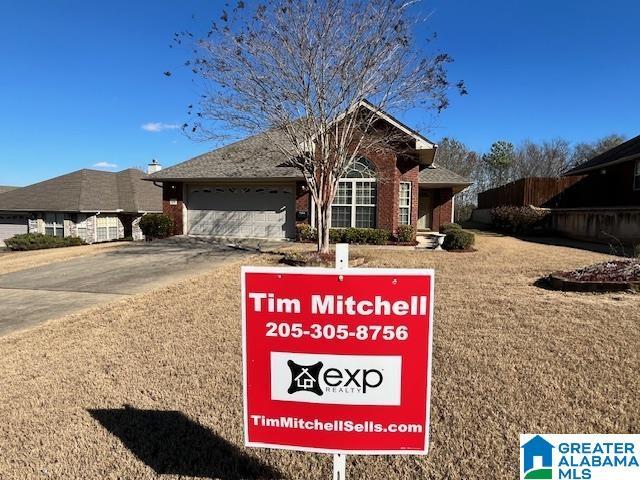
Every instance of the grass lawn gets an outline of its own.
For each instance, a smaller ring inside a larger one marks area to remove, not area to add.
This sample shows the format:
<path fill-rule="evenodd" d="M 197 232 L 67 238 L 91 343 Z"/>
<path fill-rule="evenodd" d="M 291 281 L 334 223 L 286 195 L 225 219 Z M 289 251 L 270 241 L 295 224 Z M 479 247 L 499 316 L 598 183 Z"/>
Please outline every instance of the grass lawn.
<path fill-rule="evenodd" d="M 25 269 L 44 265 L 73 258 L 101 253 L 125 245 L 131 242 L 110 242 L 97 244 L 36 250 L 28 251 L 11 251 L 5 248 L 0 248 L 0 275 Z"/>
<path fill-rule="evenodd" d="M 239 264 L 233 264 L 203 276 L 0 339 L 0 478 L 4 480 L 40 478 L 89 479 L 267 478 L 322 479 L 331 477 L 331 456 L 242 448 L 242 432 Z M 476 253 L 465 254 L 353 248 L 353 255 L 366 257 L 367 266 L 436 268 L 436 299 L 431 444 L 429 456 L 348 457 L 348 476 L 354 479 L 512 479 L 518 477 L 519 433 L 640 433 L 640 374 L 640 295 L 563 293 L 540 289 L 531 285 L 540 276 L 556 269 L 566 270 L 606 259 L 606 255 L 560 247 L 529 243 L 508 237 L 478 235 Z M 271 257 L 263 256 L 244 263 L 269 262 Z"/>

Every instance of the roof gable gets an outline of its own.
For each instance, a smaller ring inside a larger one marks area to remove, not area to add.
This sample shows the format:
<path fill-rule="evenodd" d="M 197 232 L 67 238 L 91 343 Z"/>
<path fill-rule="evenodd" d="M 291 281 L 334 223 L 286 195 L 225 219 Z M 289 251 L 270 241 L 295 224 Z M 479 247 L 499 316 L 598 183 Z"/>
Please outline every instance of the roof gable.
<path fill-rule="evenodd" d="M 640 135 L 606 151 L 587 161 L 565 172 L 564 176 L 576 175 L 599 169 L 607 166 L 632 160 L 640 157 Z"/>
<path fill-rule="evenodd" d="M 147 180 L 201 180 L 234 179 L 243 180 L 265 178 L 279 178 L 302 179 L 302 175 L 297 168 L 286 165 L 289 159 L 274 145 L 273 138 L 280 135 L 276 130 L 272 130 L 267 134 L 257 134 L 195 157 L 173 166 L 166 168 L 147 176 Z M 432 163 L 437 145 L 365 100 L 359 103 L 356 108 L 365 107 L 374 112 L 383 120 L 415 140 L 419 162 L 428 165 Z"/>

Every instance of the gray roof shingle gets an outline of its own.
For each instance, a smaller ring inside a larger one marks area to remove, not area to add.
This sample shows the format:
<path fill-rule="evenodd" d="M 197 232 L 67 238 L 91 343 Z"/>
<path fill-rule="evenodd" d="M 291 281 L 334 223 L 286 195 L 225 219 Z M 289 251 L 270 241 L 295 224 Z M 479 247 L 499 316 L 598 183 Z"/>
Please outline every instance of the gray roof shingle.
<path fill-rule="evenodd" d="M 171 167 L 159 171 L 146 177 L 151 180 L 174 180 L 235 178 L 240 179 L 263 178 L 302 178 L 302 174 L 296 168 L 283 166 L 288 160 L 282 152 L 277 148 L 266 134 L 259 134 L 201 155 Z M 273 131 L 270 135 L 274 135 Z"/>
<path fill-rule="evenodd" d="M 420 185 L 429 186 L 468 186 L 472 184 L 470 180 L 452 171 L 435 164 L 433 166 L 425 168 L 419 172 L 419 181 Z"/>
<path fill-rule="evenodd" d="M 10 186 L 4 186 L 0 185 L 0 194 L 3 193 L 19 188 L 20 187 Z"/>
<path fill-rule="evenodd" d="M 162 191 L 151 182 L 143 181 L 144 172 L 136 169 L 129 169 L 118 172 L 109 172 L 85 169 L 74 172 L 4 193 L 0 195 L 0 210 L 19 211 L 91 212 L 102 211 L 121 211 L 126 213 L 149 212 L 162 212 Z"/>

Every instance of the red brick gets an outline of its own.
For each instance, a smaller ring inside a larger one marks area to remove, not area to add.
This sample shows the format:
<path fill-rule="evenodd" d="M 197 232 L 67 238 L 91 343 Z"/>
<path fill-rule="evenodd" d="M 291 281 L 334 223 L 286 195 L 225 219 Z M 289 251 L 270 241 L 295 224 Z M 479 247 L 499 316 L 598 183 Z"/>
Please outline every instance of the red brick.
<path fill-rule="evenodd" d="M 169 216 L 173 221 L 173 235 L 179 235 L 183 234 L 183 184 L 178 182 L 163 182 L 163 213 Z M 171 205 L 172 200 L 176 201 L 176 205 Z"/>

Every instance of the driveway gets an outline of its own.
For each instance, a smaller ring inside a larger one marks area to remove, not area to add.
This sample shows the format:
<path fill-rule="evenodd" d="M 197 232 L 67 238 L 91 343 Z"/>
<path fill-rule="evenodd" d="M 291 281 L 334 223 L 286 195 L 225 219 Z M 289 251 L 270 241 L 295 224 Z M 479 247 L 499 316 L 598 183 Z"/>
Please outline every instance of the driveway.
<path fill-rule="evenodd" d="M 84 309 L 130 296 L 152 288 L 163 286 L 189 276 L 207 271 L 225 263 L 246 256 L 252 252 L 232 248 L 218 242 L 188 238 L 177 238 L 164 241 L 131 244 L 102 254 L 78 258 L 0 275 L 0 335 L 28 327 Z"/>

